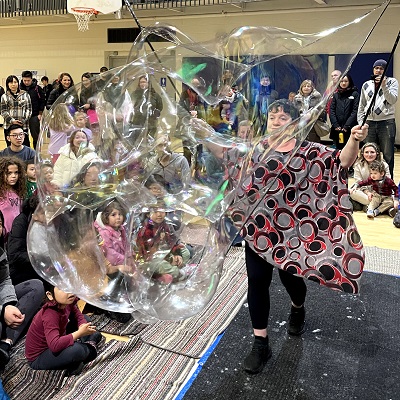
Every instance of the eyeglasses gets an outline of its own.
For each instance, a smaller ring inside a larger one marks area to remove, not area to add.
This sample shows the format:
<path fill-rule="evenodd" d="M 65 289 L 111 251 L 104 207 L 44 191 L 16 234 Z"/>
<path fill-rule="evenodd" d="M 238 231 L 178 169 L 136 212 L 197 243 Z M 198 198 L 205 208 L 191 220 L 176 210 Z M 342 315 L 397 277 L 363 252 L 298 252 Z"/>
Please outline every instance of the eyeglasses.
<path fill-rule="evenodd" d="M 11 134 L 8 136 L 12 137 L 19 138 L 24 138 L 25 134 L 26 133 L 22 133 L 18 134 Z"/>

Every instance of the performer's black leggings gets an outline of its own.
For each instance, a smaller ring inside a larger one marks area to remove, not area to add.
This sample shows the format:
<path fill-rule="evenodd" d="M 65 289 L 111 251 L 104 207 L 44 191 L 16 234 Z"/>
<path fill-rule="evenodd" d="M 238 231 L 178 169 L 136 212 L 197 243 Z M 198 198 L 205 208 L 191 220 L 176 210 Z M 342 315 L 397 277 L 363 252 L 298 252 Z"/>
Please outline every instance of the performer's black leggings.
<path fill-rule="evenodd" d="M 267 328 L 270 309 L 270 301 L 269 288 L 272 280 L 272 276 L 274 267 L 262 258 L 246 244 L 245 250 L 246 260 L 246 265 L 248 277 L 248 302 L 251 321 L 254 329 L 263 329 Z M 298 306 L 303 305 L 305 301 L 307 288 L 303 278 L 291 274 L 278 268 L 280 279 L 294 304 Z"/>

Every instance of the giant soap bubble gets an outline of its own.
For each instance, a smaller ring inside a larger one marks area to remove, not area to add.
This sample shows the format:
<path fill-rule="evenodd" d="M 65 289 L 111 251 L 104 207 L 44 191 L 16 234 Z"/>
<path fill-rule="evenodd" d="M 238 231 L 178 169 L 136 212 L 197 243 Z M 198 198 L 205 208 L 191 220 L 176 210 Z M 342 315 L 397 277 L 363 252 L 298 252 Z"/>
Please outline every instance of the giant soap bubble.
<path fill-rule="evenodd" d="M 60 95 L 44 120 L 37 150 L 38 188 L 41 206 L 29 228 L 28 241 L 29 253 L 35 269 L 42 277 L 64 290 L 74 293 L 89 303 L 110 311 L 129 312 L 142 321 L 183 319 L 195 315 L 207 305 L 215 292 L 221 275 L 224 258 L 233 240 L 240 240 L 240 230 L 256 204 L 267 199 L 275 184 L 274 174 L 268 175 L 263 193 L 244 201 L 237 187 L 246 183 L 253 172 L 252 154 L 262 148 L 260 163 L 279 145 L 294 137 L 300 146 L 303 139 L 312 134 L 315 122 L 323 113 L 329 94 L 326 89 L 335 54 L 342 54 L 336 61 L 344 73 L 364 42 L 370 28 L 382 12 L 382 6 L 353 21 L 317 34 L 300 34 L 273 27 L 242 27 L 213 43 L 196 43 L 174 27 L 157 24 L 144 30 L 133 46 L 127 65 L 110 71 L 90 83 L 100 88 L 84 105 L 80 101 L 81 84 Z M 276 100 L 288 97 L 289 92 L 297 92 L 302 81 L 310 79 L 321 96 L 309 107 L 293 113 L 291 121 L 271 137 L 268 127 L 268 107 Z M 355 291 L 360 264 L 348 261 L 348 291 Z M 163 49 L 147 53 L 146 38 L 156 35 L 168 42 Z M 351 230 L 355 223 L 346 215 L 346 225 L 328 233 L 336 239 Z M 306 275 L 330 286 L 329 278 L 317 273 L 311 265 Z M 81 115 L 82 105 L 87 128 L 76 127 L 70 118 Z M 353 244 L 362 252 L 362 245 L 357 235 L 349 232 Z M 290 158 L 274 168 L 289 169 Z M 342 255 L 346 253 L 346 244 L 337 243 Z M 329 49 L 329 54 L 321 54 L 321 48 Z"/>

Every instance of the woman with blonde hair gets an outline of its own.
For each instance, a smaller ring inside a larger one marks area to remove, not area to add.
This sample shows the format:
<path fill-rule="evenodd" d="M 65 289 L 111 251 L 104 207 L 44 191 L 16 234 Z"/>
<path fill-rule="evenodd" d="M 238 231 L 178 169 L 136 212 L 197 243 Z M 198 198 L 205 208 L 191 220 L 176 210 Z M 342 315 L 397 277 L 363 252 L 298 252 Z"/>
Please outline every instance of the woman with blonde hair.
<path fill-rule="evenodd" d="M 377 144 L 372 142 L 369 142 L 364 144 L 360 150 L 359 155 L 353 166 L 354 170 L 354 176 L 355 182 L 367 180 L 370 174 L 369 169 L 370 164 L 374 161 L 381 161 L 385 168 L 385 177 L 391 178 L 388 164 L 383 160 L 382 154 Z M 365 187 L 360 187 L 350 193 L 350 196 L 354 211 L 362 211 L 365 205 L 366 207 L 369 203 L 368 195 L 364 193 Z"/>
<path fill-rule="evenodd" d="M 49 134 L 50 139 L 48 147 L 48 151 L 51 155 L 51 157 L 53 164 L 56 162 L 59 156 L 60 149 L 68 143 L 68 139 L 70 135 L 74 129 L 74 125 L 75 121 L 71 115 L 67 106 L 65 103 L 59 103 L 54 107 L 48 120 L 48 124 Z"/>
<path fill-rule="evenodd" d="M 308 110 L 317 106 L 321 101 L 322 97 L 320 93 L 315 89 L 314 83 L 310 80 L 304 80 L 301 84 L 299 90 L 297 94 L 294 98 L 294 103 L 295 107 L 299 110 L 300 115 L 305 114 Z M 315 128 L 313 127 L 307 136 L 306 140 L 313 142 L 321 142 L 320 138 L 317 134 Z"/>

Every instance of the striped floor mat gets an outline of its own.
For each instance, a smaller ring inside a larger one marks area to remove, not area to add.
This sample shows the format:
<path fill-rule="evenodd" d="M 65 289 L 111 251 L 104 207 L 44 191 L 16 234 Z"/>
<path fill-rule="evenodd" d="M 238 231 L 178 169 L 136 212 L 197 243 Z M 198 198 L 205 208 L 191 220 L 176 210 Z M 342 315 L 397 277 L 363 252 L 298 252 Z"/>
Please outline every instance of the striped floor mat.
<path fill-rule="evenodd" d="M 123 325 L 113 321 L 104 321 L 103 329 L 116 330 L 125 335 L 132 335 L 130 342 L 112 341 L 100 345 L 98 358 L 86 366 L 81 375 L 77 377 L 66 377 L 64 371 L 32 371 L 23 356 L 23 341 L 14 348 L 11 361 L 2 377 L 5 389 L 12 399 L 25 400 L 84 400 L 110 400 L 165 400 L 172 399 L 180 390 L 187 377 L 196 366 L 199 359 L 218 335 L 227 327 L 242 305 L 246 296 L 247 284 L 244 263 L 244 253 L 242 248 L 232 248 L 226 258 L 222 276 L 216 294 L 207 308 L 200 314 L 184 321 L 174 322 L 160 322 L 153 325 L 146 325 L 133 322 Z"/>

